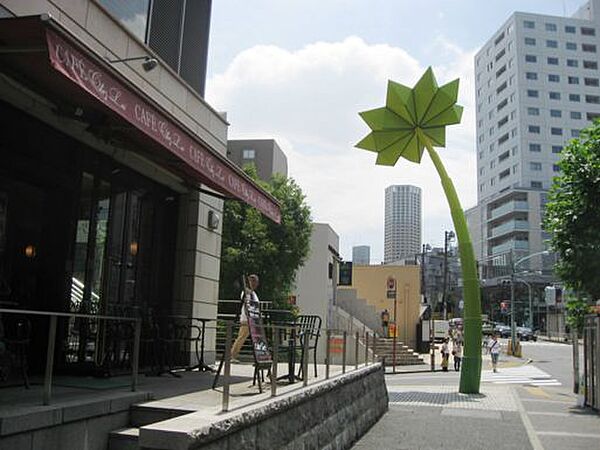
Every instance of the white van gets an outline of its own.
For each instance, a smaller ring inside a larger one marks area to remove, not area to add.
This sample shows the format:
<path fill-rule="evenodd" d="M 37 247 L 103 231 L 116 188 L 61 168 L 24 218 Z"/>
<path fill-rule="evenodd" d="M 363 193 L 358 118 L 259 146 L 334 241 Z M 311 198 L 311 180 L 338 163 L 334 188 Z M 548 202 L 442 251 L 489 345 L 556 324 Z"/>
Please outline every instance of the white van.
<path fill-rule="evenodd" d="M 448 320 L 434 320 L 434 341 L 441 341 L 445 338 L 449 337 L 449 332 L 450 326 Z"/>

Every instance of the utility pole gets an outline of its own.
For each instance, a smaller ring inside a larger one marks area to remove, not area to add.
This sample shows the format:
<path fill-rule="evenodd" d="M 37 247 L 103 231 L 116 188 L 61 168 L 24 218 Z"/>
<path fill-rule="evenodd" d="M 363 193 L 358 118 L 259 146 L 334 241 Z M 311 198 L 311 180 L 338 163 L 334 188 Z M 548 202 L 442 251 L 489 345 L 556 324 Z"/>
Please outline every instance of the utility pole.
<path fill-rule="evenodd" d="M 444 255 L 443 288 L 442 294 L 443 296 L 443 319 L 447 321 L 447 298 L 448 276 L 448 246 L 450 240 L 454 239 L 455 235 L 453 231 L 445 231 L 444 244 Z"/>

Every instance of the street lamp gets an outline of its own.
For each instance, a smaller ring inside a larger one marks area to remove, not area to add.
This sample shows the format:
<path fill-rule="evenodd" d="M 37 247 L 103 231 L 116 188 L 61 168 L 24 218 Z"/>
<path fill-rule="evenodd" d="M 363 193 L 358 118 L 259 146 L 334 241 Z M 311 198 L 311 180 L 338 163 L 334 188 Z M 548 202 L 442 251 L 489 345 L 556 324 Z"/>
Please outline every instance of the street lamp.
<path fill-rule="evenodd" d="M 516 272 L 519 265 L 528 260 L 536 256 L 549 254 L 549 251 L 545 250 L 540 252 L 533 253 L 516 261 L 514 259 L 514 254 L 511 248 L 511 274 L 510 278 L 511 282 L 510 312 L 511 320 L 511 352 L 513 355 L 516 348 L 515 344 L 517 336 L 516 334 L 515 313 L 514 303 L 515 299 L 515 290 Z M 531 304 L 531 294 L 530 296 L 530 306 Z"/>
<path fill-rule="evenodd" d="M 427 294 L 426 274 L 425 272 L 426 264 L 425 259 L 427 252 L 431 251 L 431 246 L 428 244 L 422 244 L 421 263 L 421 293 L 423 297 L 424 304 L 429 304 Z"/>
<path fill-rule="evenodd" d="M 444 246 L 444 262 L 443 285 L 443 319 L 447 321 L 447 297 L 448 275 L 448 246 L 450 241 L 454 240 L 455 236 L 454 231 L 445 231 Z"/>

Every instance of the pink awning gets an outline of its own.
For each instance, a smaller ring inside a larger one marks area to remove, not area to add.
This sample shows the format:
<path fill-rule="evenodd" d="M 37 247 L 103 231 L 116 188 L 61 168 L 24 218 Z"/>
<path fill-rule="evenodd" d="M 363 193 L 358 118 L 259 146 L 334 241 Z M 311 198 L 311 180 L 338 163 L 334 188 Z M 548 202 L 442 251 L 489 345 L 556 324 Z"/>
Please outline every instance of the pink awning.
<path fill-rule="evenodd" d="M 81 97 L 90 97 L 112 113 L 111 121 L 123 125 L 123 121 L 138 131 L 129 134 L 132 144 L 131 149 L 148 155 L 192 184 L 204 184 L 226 195 L 243 201 L 257 209 L 276 223 L 280 223 L 281 215 L 278 202 L 225 157 L 207 146 L 196 136 L 119 74 L 105 61 L 50 18 L 37 16 L 5 19 L 0 19 L 0 60 L 3 64 L 12 63 L 11 69 L 24 70 L 26 79 L 32 79 L 37 88 L 54 97 L 65 96 L 69 101 L 73 100 L 73 85 Z M 47 53 L 51 71 L 41 67 L 40 53 Z M 50 72 L 57 73 L 72 84 L 70 88 L 58 80 Z M 152 145 L 147 145 L 149 137 Z"/>

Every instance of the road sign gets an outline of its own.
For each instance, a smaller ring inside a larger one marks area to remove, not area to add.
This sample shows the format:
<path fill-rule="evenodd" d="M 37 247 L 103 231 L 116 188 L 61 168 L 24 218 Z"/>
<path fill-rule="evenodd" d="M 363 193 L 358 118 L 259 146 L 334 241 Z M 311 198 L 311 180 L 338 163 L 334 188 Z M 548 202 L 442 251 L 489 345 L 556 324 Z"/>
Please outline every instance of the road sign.
<path fill-rule="evenodd" d="M 395 299 L 396 297 L 396 290 L 394 289 L 392 290 L 388 289 L 387 292 L 387 298 L 390 299 Z"/>
<path fill-rule="evenodd" d="M 396 279 L 392 277 L 388 277 L 386 284 L 387 284 L 387 289 L 390 290 L 395 290 L 396 288 Z"/>

